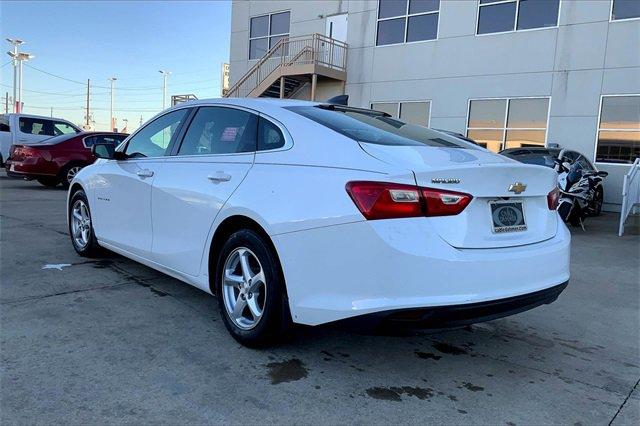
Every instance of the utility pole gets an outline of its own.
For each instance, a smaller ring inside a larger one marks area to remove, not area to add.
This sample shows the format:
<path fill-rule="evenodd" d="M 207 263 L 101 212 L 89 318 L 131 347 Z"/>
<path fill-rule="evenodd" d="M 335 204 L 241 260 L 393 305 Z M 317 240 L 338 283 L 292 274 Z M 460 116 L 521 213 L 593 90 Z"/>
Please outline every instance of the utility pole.
<path fill-rule="evenodd" d="M 115 125 L 113 112 L 114 106 L 114 83 L 117 79 L 116 77 L 112 77 L 108 79 L 110 82 L 110 131 L 115 131 Z"/>
<path fill-rule="evenodd" d="M 167 86 L 167 79 L 171 72 L 164 70 L 159 70 L 159 71 L 163 76 L 163 95 L 162 106 L 162 110 L 164 110 L 166 106 Z"/>
<path fill-rule="evenodd" d="M 5 114 L 8 114 L 9 112 L 9 95 L 8 90 L 5 94 Z"/>
<path fill-rule="evenodd" d="M 50 107 L 50 117 L 53 118 L 53 107 Z"/>
<path fill-rule="evenodd" d="M 13 113 L 18 112 L 18 100 L 17 96 L 18 86 L 18 58 L 17 60 L 19 54 L 18 50 L 18 46 L 24 44 L 24 41 L 17 39 L 13 39 L 7 38 L 6 41 L 13 45 L 13 52 L 7 52 L 12 58 L 12 62 L 14 70 L 13 81 Z"/>
<path fill-rule="evenodd" d="M 86 103 L 86 122 L 85 127 L 86 125 L 86 130 L 90 130 L 90 79 L 88 79 L 87 82 Z"/>

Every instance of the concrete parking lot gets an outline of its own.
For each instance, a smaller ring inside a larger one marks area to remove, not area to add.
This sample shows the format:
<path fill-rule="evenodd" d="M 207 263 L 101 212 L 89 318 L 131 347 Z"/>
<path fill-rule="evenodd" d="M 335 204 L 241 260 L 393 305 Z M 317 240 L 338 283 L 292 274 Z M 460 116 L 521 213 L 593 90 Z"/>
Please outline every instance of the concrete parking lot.
<path fill-rule="evenodd" d="M 1 177 L 0 182 L 1 209 L 0 368 L 0 420 L 1 424 L 192 423 L 331 423 L 598 424 L 640 424 L 639 262 L 640 244 L 637 222 L 622 239 L 616 236 L 617 215 L 609 214 L 587 221 L 587 231 L 573 230 L 572 279 L 568 288 L 554 304 L 501 320 L 439 333 L 421 332 L 375 335 L 325 327 L 299 330 L 294 339 L 281 346 L 260 351 L 243 348 L 229 336 L 220 319 L 214 297 L 117 255 L 94 261 L 77 257 L 67 235 L 65 216 L 65 191 Z"/>

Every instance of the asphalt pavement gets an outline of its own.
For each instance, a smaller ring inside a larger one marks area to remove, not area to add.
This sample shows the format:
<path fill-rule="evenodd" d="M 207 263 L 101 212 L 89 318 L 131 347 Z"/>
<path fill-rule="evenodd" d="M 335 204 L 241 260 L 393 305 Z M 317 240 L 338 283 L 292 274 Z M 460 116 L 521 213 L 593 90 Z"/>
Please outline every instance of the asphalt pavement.
<path fill-rule="evenodd" d="M 151 269 L 114 254 L 98 260 L 83 259 L 74 252 L 67 234 L 65 211 L 66 192 L 0 176 L 0 424 L 110 424 L 119 423 L 198 424 L 211 423 L 256 424 L 274 423 L 333 424 L 429 423 L 466 424 L 640 424 L 640 234 L 637 220 L 629 225 L 625 237 L 616 237 L 618 214 L 609 213 L 586 221 L 586 231 L 573 228 L 572 277 L 568 288 L 555 303 L 508 318 L 443 332 L 399 332 L 388 336 L 330 327 L 301 328 L 289 342 L 263 351 L 240 347 L 228 334 L 220 318 L 215 298 Z"/>

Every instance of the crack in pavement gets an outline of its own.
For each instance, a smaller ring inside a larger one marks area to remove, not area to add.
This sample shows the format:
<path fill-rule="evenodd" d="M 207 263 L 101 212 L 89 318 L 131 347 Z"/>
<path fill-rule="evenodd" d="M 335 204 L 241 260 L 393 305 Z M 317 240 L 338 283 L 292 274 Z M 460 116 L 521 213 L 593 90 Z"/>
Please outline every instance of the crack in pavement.
<path fill-rule="evenodd" d="M 630 398 L 633 393 L 637 388 L 640 382 L 640 379 L 638 379 L 620 406 L 617 411 L 608 424 L 608 426 L 611 426 L 613 422 L 619 414 L 624 406 L 625 406 L 627 402 Z"/>
<path fill-rule="evenodd" d="M 27 302 L 44 299 L 52 297 L 71 294 L 104 289 L 117 287 L 127 285 L 134 284 L 134 282 L 128 281 L 129 282 L 124 282 L 82 289 L 72 290 L 49 294 L 42 295 L 38 296 L 32 296 L 8 301 L 4 300 L 0 300 L 0 305 L 9 305 L 18 304 L 23 302 Z"/>
<path fill-rule="evenodd" d="M 10 220 L 14 220 L 22 224 L 26 224 L 34 228 L 48 230 L 57 233 L 61 235 L 68 236 L 68 232 L 59 231 L 61 230 L 51 228 L 41 223 L 34 222 L 27 220 L 2 214 L 0 214 L 0 218 L 8 219 Z"/>

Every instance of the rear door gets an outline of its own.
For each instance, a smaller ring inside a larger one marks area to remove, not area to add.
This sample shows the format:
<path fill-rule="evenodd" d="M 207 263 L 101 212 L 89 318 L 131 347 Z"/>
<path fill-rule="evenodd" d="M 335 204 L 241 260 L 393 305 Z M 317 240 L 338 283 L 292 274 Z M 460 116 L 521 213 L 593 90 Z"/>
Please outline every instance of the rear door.
<path fill-rule="evenodd" d="M 152 203 L 153 245 L 153 260 L 164 266 L 189 275 L 198 275 L 203 253 L 210 234 L 212 225 L 219 211 L 244 178 L 253 164 L 257 143 L 258 116 L 249 110 L 227 106 L 203 106 L 196 111 L 182 138 L 181 143 L 176 145 L 172 156 L 166 159 L 158 170 L 153 184 Z"/>
<path fill-rule="evenodd" d="M 189 112 L 187 107 L 169 112 L 157 118 L 144 126 L 129 139 L 124 150 L 128 157 L 123 160 L 109 160 L 99 165 L 93 182 L 95 196 L 91 206 L 95 232 L 98 239 L 134 254 L 149 259 L 152 245 L 151 200 L 153 182 L 174 141 Z"/>

